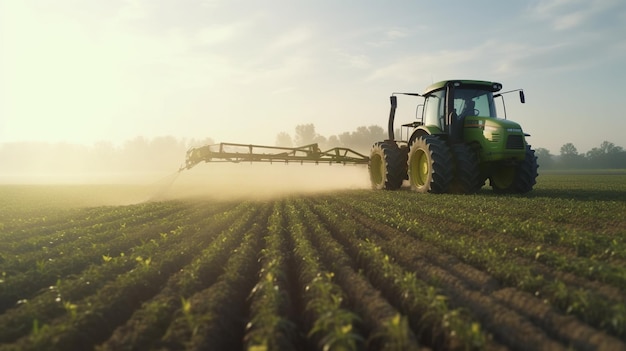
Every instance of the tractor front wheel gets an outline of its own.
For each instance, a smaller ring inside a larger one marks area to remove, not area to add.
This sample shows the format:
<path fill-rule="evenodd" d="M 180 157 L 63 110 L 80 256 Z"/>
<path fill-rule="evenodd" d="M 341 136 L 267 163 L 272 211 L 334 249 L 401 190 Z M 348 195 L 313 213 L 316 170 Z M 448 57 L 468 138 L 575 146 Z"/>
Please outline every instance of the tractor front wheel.
<path fill-rule="evenodd" d="M 536 183 L 538 165 L 534 150 L 527 146 L 526 148 L 525 159 L 515 166 L 509 166 L 501 167 L 492 174 L 490 178 L 490 184 L 495 192 L 500 193 L 517 193 L 521 194 L 531 191 Z"/>
<path fill-rule="evenodd" d="M 370 160 L 368 166 L 372 188 L 376 189 L 395 190 L 400 188 L 404 179 L 406 178 L 406 153 L 402 152 L 395 142 L 376 142 L 371 149 Z"/>
<path fill-rule="evenodd" d="M 408 171 L 409 181 L 412 189 L 418 192 L 424 193 L 428 192 L 435 193 L 446 193 L 452 178 L 452 163 L 450 151 L 446 143 L 437 137 L 428 135 L 430 136 L 421 136 L 417 138 L 410 148 L 408 156 Z"/>

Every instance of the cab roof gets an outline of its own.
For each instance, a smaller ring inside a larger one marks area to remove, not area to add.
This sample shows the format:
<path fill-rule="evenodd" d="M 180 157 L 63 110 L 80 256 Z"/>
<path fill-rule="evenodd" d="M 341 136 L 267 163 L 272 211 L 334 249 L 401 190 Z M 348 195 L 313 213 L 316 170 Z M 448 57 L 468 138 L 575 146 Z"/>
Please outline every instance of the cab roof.
<path fill-rule="evenodd" d="M 495 92 L 501 90 L 502 86 L 500 83 L 487 81 L 475 80 L 445 80 L 433 84 L 427 87 L 425 91 L 422 95 L 428 95 L 433 92 L 444 88 L 448 83 L 457 84 L 461 87 L 466 86 L 470 86 L 474 88 L 483 88 L 488 91 Z"/>

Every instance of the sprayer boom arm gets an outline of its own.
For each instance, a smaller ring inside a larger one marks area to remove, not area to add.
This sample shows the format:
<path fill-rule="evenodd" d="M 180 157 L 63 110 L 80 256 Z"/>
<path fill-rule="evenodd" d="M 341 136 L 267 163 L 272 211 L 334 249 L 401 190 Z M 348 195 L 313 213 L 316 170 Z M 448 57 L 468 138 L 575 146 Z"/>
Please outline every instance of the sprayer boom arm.
<path fill-rule="evenodd" d="M 312 144 L 293 148 L 270 146 L 228 143 L 218 143 L 220 144 L 208 145 L 187 150 L 186 164 L 179 170 L 190 169 L 201 162 L 270 162 L 281 161 L 286 163 L 290 162 L 311 163 L 319 163 L 362 164 L 367 164 L 370 158 L 349 148 L 337 147 L 325 151 L 321 151 L 317 144 Z"/>

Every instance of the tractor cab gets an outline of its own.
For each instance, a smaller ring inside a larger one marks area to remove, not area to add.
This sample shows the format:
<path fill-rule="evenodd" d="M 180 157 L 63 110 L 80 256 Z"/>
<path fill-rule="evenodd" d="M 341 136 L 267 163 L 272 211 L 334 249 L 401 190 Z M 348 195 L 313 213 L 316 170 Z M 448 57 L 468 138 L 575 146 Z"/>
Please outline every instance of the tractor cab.
<path fill-rule="evenodd" d="M 496 119 L 497 115 L 494 100 L 494 92 L 501 90 L 501 84 L 479 81 L 445 81 L 431 85 L 423 95 L 425 99 L 420 125 L 424 127 L 420 128 L 427 134 L 445 136 L 453 142 L 459 142 L 463 140 L 463 130 L 466 118 L 470 116 L 478 116 Z M 418 133 L 416 137 L 425 133 Z"/>
<path fill-rule="evenodd" d="M 407 145 L 412 145 L 416 138 L 427 135 L 435 135 L 446 141 L 449 145 L 464 143 L 471 145 L 474 149 L 479 151 L 480 161 L 521 160 L 525 157 L 525 135 L 518 123 L 498 118 L 494 98 L 503 95 L 498 93 L 503 86 L 499 83 L 480 81 L 458 80 L 460 81 L 445 81 L 434 84 L 428 87 L 423 95 L 425 99 L 421 119 L 418 116 L 418 122 L 412 125 L 413 129 Z M 524 92 L 520 90 L 520 100 L 524 102 Z"/>

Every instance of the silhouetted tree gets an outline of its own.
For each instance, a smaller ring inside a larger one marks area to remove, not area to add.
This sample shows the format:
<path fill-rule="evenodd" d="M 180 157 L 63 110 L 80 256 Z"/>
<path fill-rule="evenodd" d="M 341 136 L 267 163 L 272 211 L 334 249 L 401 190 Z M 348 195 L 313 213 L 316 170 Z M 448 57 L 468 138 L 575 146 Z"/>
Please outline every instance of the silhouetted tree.
<path fill-rule="evenodd" d="M 332 147 L 339 146 L 340 146 L 340 142 L 338 137 L 336 135 L 332 135 L 328 138 L 327 142 L 328 146 Z"/>
<path fill-rule="evenodd" d="M 586 156 L 591 167 L 598 168 L 622 168 L 626 167 L 626 153 L 621 146 L 616 146 L 612 142 L 604 141 L 599 148 L 594 148 L 587 152 Z"/>
<path fill-rule="evenodd" d="M 554 164 L 554 162 L 553 155 L 551 155 L 549 150 L 545 148 L 537 148 L 535 151 L 535 155 L 537 156 L 538 160 L 538 164 L 544 169 L 553 168 Z"/>
<path fill-rule="evenodd" d="M 296 134 L 294 140 L 296 146 L 302 146 L 310 144 L 317 143 L 321 145 L 326 143 L 326 138 L 318 134 L 315 130 L 314 124 L 305 124 L 303 125 L 297 125 L 295 129 Z"/>
<path fill-rule="evenodd" d="M 566 143 L 561 147 L 560 152 L 560 156 L 559 163 L 561 167 L 566 168 L 584 168 L 586 167 L 584 155 L 580 155 L 577 150 L 573 143 Z"/>
<path fill-rule="evenodd" d="M 284 132 L 280 132 L 276 137 L 275 146 L 288 147 L 293 147 L 293 141 L 291 137 L 288 133 Z"/>
<path fill-rule="evenodd" d="M 345 132 L 339 135 L 338 138 L 342 146 L 352 148 L 362 152 L 368 152 L 373 144 L 378 141 L 384 140 L 387 137 L 383 128 L 379 126 L 373 125 L 368 127 L 362 126 L 358 127 L 355 132 Z"/>
<path fill-rule="evenodd" d="M 561 147 L 560 152 L 561 156 L 570 157 L 574 156 L 578 156 L 578 152 L 576 147 L 575 147 L 573 143 L 566 143 Z"/>

